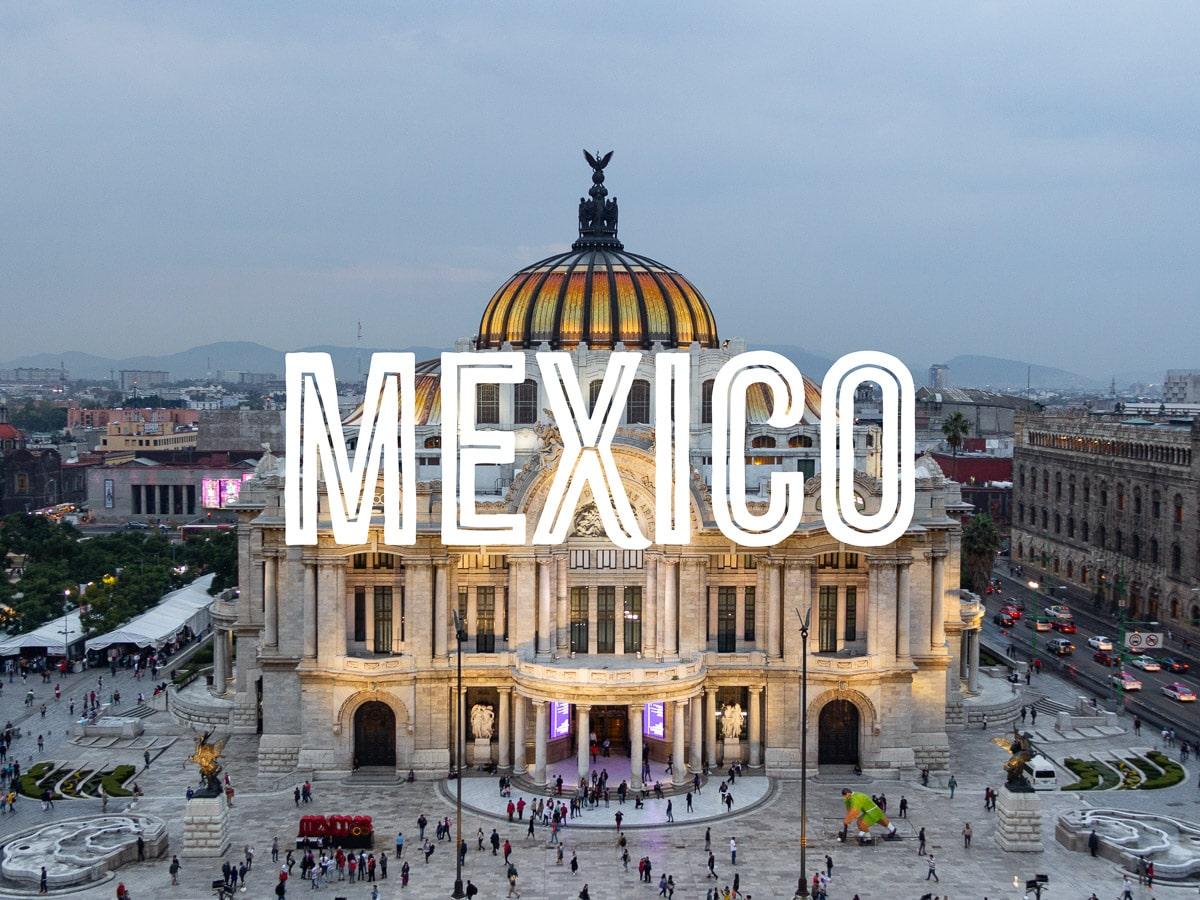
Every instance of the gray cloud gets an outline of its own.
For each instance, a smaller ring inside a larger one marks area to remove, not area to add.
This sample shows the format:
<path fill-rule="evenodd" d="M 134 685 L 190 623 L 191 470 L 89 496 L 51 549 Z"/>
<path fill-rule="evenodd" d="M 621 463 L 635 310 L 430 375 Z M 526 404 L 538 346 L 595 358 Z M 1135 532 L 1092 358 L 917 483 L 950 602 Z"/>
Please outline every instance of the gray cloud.
<path fill-rule="evenodd" d="M 1013 356 L 1102 376 L 1113 368 L 1194 364 L 1197 298 L 1197 58 L 1192 41 L 1200 16 L 1190 3 L 1119 8 L 1037 4 L 769 5 L 610 3 L 600 7 L 538 4 L 217 5 L 7 6 L 0 13 L 0 223 L 1 359 L 39 350 L 84 349 L 116 355 L 168 351 L 233 335 L 278 346 L 350 341 L 361 317 L 375 345 L 437 344 L 473 332 L 489 294 L 513 269 L 572 239 L 575 200 L 588 184 L 580 146 L 616 148 L 608 185 L 621 200 L 625 244 L 683 270 L 709 296 L 723 333 L 835 352 L 871 346 L 921 360 L 968 351 Z"/>

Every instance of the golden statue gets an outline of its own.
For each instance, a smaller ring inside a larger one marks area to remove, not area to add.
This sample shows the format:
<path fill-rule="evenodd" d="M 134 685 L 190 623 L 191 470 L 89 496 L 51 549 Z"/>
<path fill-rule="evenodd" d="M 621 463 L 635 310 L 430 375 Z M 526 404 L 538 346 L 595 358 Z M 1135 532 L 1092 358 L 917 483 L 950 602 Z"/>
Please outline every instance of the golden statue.
<path fill-rule="evenodd" d="M 187 759 L 197 765 L 200 773 L 206 784 L 205 793 L 210 793 L 214 796 L 220 794 L 220 785 L 217 777 L 221 771 L 219 760 L 227 739 L 226 737 L 214 742 L 209 741 L 215 731 L 211 730 L 201 736 L 197 736 L 194 753 Z"/>
<path fill-rule="evenodd" d="M 1024 773 L 1025 764 L 1034 756 L 1030 733 L 1021 733 L 1014 725 L 1013 732 L 1013 740 L 1010 746 L 1010 758 L 1004 765 L 1007 778 L 1007 783 L 1010 788 L 1025 786 L 1027 782 Z"/>

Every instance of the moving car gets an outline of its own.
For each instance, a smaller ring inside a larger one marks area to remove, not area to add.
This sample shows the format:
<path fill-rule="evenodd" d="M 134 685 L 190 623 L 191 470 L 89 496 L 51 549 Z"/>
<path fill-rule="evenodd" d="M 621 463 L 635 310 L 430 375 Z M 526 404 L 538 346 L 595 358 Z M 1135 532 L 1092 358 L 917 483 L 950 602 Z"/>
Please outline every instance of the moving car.
<path fill-rule="evenodd" d="M 1052 605 L 1045 608 L 1046 615 L 1056 619 L 1068 620 L 1074 617 L 1067 606 L 1061 605 Z"/>
<path fill-rule="evenodd" d="M 1014 621 L 1022 618 L 1022 611 L 1012 604 L 1007 604 L 1001 607 L 1000 612 L 1008 616 Z"/>
<path fill-rule="evenodd" d="M 1119 665 L 1119 658 L 1112 653 L 1104 651 L 1096 651 L 1093 655 L 1093 660 L 1101 665 L 1108 667 L 1113 667 Z"/>
<path fill-rule="evenodd" d="M 992 618 L 993 622 L 1003 627 L 1010 627 L 1014 625 L 1014 619 L 1003 611 L 998 613 L 994 614 Z"/>
<path fill-rule="evenodd" d="M 1025 620 L 1027 626 L 1032 628 L 1036 631 L 1041 632 L 1047 632 L 1052 630 L 1051 622 L 1046 617 L 1032 617 Z"/>
<path fill-rule="evenodd" d="M 1186 674 L 1190 669 L 1190 664 L 1182 659 L 1168 656 L 1164 657 L 1159 660 L 1162 668 L 1173 673 Z"/>
<path fill-rule="evenodd" d="M 1109 678 L 1111 683 L 1126 692 L 1139 691 L 1143 688 L 1142 682 L 1137 679 L 1129 673 L 1124 671 L 1112 674 Z"/>
<path fill-rule="evenodd" d="M 1130 659 L 1130 663 L 1138 668 L 1148 672 L 1156 672 L 1161 670 L 1161 666 L 1157 660 L 1147 655 L 1139 655 Z"/>
<path fill-rule="evenodd" d="M 1106 636 L 1094 636 L 1088 639 L 1087 643 L 1090 648 L 1101 651 L 1112 651 L 1114 647 L 1112 639 Z"/>
<path fill-rule="evenodd" d="M 1041 755 L 1035 755 L 1023 766 L 1023 770 L 1032 789 L 1036 791 L 1057 789 L 1057 773 L 1052 762 Z"/>
<path fill-rule="evenodd" d="M 1195 691 L 1186 685 L 1180 682 L 1173 682 L 1162 687 L 1162 692 L 1167 696 L 1180 702 L 1195 702 L 1197 698 Z"/>
<path fill-rule="evenodd" d="M 1059 656 L 1068 656 L 1075 652 L 1076 648 L 1072 642 L 1065 638 L 1055 638 L 1046 642 L 1045 646 L 1047 650 Z"/>
<path fill-rule="evenodd" d="M 1077 627 L 1072 621 L 1066 620 L 1057 620 L 1052 623 L 1053 628 L 1060 633 L 1065 634 L 1073 634 L 1077 632 Z"/>

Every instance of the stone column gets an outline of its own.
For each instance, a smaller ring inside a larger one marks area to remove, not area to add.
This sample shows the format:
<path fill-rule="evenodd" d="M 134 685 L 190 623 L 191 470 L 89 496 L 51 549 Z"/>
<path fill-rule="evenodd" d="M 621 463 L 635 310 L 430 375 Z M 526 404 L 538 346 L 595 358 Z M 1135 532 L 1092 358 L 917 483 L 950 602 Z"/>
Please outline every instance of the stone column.
<path fill-rule="evenodd" d="M 767 568 L 767 593 L 765 599 L 767 606 L 767 637 L 766 656 L 778 658 L 781 654 L 781 638 L 779 564 L 771 562 L 765 564 Z"/>
<path fill-rule="evenodd" d="M 761 724 L 761 703 L 762 687 L 752 686 L 749 689 L 749 705 L 748 720 L 749 742 L 749 766 L 756 767 L 762 765 Z"/>
<path fill-rule="evenodd" d="M 577 720 L 576 726 L 577 732 L 577 761 L 578 775 L 580 779 L 586 779 L 590 769 L 590 705 L 576 704 Z"/>
<path fill-rule="evenodd" d="M 939 651 L 945 647 L 946 641 L 944 622 L 944 599 L 945 591 L 944 587 L 945 551 L 932 551 L 931 639 L 932 650 Z"/>
<path fill-rule="evenodd" d="M 717 689 L 709 686 L 706 690 L 706 712 L 705 717 L 707 753 L 707 763 L 710 770 L 715 770 L 717 763 L 717 732 L 716 701 Z"/>
<path fill-rule="evenodd" d="M 673 783 L 681 784 L 686 780 L 685 741 L 685 710 L 688 700 L 676 700 L 674 704 L 673 745 L 672 759 L 674 772 L 673 777 Z"/>
<path fill-rule="evenodd" d="M 316 565 L 307 561 L 304 565 L 303 592 L 303 653 L 306 658 L 313 659 L 317 654 L 317 573 Z"/>
<path fill-rule="evenodd" d="M 910 570 L 911 560 L 902 560 L 897 567 L 897 660 L 900 665 L 909 665 L 911 661 L 911 577 Z"/>
<path fill-rule="evenodd" d="M 511 754 L 512 744 L 510 734 L 510 720 L 511 716 L 510 707 L 511 689 L 503 686 L 499 691 L 499 710 L 498 717 L 499 721 L 498 740 L 498 767 L 507 769 L 511 764 Z"/>
<path fill-rule="evenodd" d="M 632 789 L 637 792 L 642 786 L 641 780 L 643 761 L 643 704 L 633 704 L 628 707 L 628 727 L 630 739 L 631 756 L 630 760 L 631 770 L 630 784 Z"/>
<path fill-rule="evenodd" d="M 547 751 L 547 715 L 546 700 L 533 700 L 536 718 L 535 749 L 535 758 L 533 780 L 536 785 L 544 785 L 546 781 Z"/>
<path fill-rule="evenodd" d="M 434 574 L 436 581 L 434 588 L 434 617 L 433 653 L 435 659 L 445 659 L 448 652 L 448 635 L 450 616 L 448 608 L 448 567 L 446 563 L 438 561 Z M 420 606 L 420 597 L 414 596 L 409 599 L 416 606 Z"/>
<path fill-rule="evenodd" d="M 270 647 L 278 647 L 278 614 L 277 579 L 278 561 L 276 557 L 269 556 L 264 559 L 264 626 L 265 644 Z"/>
<path fill-rule="evenodd" d="M 678 604 L 678 588 L 677 584 L 678 566 L 678 560 L 664 559 L 665 571 L 664 616 L 664 643 L 663 652 L 666 657 L 676 657 L 678 653 L 678 626 L 677 622 Z"/>
<path fill-rule="evenodd" d="M 569 656 L 570 650 L 568 591 L 568 560 L 566 554 L 560 554 L 555 557 L 556 562 L 555 579 L 556 608 L 555 623 L 556 640 L 559 656 Z"/>
<path fill-rule="evenodd" d="M 214 628 L 214 645 L 213 690 L 215 694 L 220 695 L 224 694 L 226 689 L 226 677 L 228 648 L 225 628 Z"/>
<path fill-rule="evenodd" d="M 330 664 L 335 657 L 345 654 L 345 618 L 344 603 L 338 592 L 338 564 L 330 560 L 322 560 L 318 566 L 318 596 L 320 627 L 317 634 L 318 657 L 323 664 Z"/>
<path fill-rule="evenodd" d="M 896 562 L 893 558 L 881 559 L 876 558 L 869 561 L 869 602 L 871 621 L 875 624 L 870 628 L 871 642 L 870 651 L 880 666 L 889 667 L 895 664 L 896 632 Z"/>
<path fill-rule="evenodd" d="M 646 555 L 645 560 L 645 584 L 643 602 L 643 621 L 642 636 L 643 654 L 646 658 L 653 659 L 657 657 L 658 645 L 656 630 L 657 624 L 657 585 L 659 557 L 655 555 Z M 640 770 L 637 774 L 640 779 Z"/>
<path fill-rule="evenodd" d="M 702 768 L 703 730 L 704 717 L 703 712 L 704 700 L 702 694 L 697 694 L 692 699 L 690 705 L 691 729 L 690 766 L 693 772 L 700 772 Z"/>
<path fill-rule="evenodd" d="M 553 608 L 551 568 L 555 563 L 551 559 L 537 559 L 538 589 L 537 624 L 537 655 L 549 657 L 554 649 L 554 633 L 552 615 Z"/>
<path fill-rule="evenodd" d="M 968 690 L 974 693 L 978 691 L 978 679 L 980 648 L 980 629 L 974 629 L 969 632 L 968 686 Z"/>
<path fill-rule="evenodd" d="M 525 722 L 526 711 L 525 706 L 525 697 L 519 693 L 515 693 L 513 705 L 513 772 L 518 775 L 526 773 Z"/>

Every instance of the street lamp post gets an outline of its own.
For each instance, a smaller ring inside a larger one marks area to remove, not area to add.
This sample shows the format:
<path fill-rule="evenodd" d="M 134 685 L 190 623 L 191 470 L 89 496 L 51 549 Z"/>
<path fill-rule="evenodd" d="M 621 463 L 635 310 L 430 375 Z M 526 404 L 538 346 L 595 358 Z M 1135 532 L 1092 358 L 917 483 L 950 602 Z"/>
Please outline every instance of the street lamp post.
<path fill-rule="evenodd" d="M 802 615 L 798 609 L 795 610 L 800 622 L 802 671 L 801 676 L 801 782 L 800 816 L 801 822 L 800 861 L 801 872 L 795 897 L 809 897 L 806 862 L 807 826 L 806 804 L 807 784 L 807 676 L 808 638 L 810 627 L 811 605 Z"/>
<path fill-rule="evenodd" d="M 462 820 L 463 738 L 461 724 L 462 684 L 462 653 L 463 643 L 467 637 L 466 631 L 458 610 L 454 608 L 453 617 L 457 649 L 457 684 L 454 708 L 455 756 L 456 778 L 456 840 L 454 848 L 456 863 L 456 878 L 451 898 L 465 898 L 462 876 Z"/>

